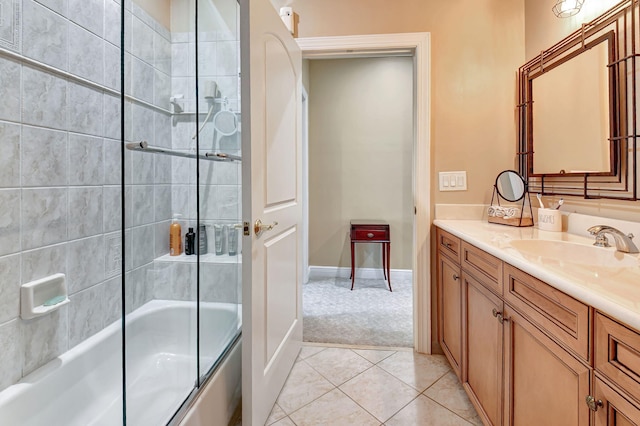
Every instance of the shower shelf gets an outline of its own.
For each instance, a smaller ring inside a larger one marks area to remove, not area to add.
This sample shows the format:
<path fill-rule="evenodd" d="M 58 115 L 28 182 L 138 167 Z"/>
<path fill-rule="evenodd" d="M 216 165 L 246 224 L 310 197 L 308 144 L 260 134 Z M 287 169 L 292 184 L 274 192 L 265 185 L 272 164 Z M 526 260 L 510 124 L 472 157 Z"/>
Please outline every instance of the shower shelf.
<path fill-rule="evenodd" d="M 242 263 L 242 259 L 241 255 L 237 255 L 231 256 L 226 254 L 224 255 L 216 255 L 213 253 L 208 253 L 200 256 L 200 260 L 202 263 L 233 264 L 238 264 Z M 196 255 L 186 255 L 182 254 L 178 256 L 171 256 L 167 254 L 153 260 L 156 262 L 167 262 L 190 263 L 194 263 L 198 260 Z"/>
<path fill-rule="evenodd" d="M 241 157 L 236 155 L 223 153 L 209 152 L 202 154 L 198 154 L 179 151 L 168 149 L 166 148 L 150 146 L 146 141 L 141 141 L 139 142 L 127 143 L 126 148 L 133 151 L 156 153 L 161 154 L 179 157 L 190 158 L 196 158 L 204 160 L 226 162 L 237 161 L 241 161 Z"/>

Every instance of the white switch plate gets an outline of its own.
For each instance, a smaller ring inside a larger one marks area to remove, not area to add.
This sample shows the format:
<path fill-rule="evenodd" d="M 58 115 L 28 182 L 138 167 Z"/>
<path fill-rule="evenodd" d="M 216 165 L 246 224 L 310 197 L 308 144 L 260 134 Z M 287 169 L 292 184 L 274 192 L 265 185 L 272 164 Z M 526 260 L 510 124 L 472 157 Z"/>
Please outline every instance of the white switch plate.
<path fill-rule="evenodd" d="M 450 172 L 439 172 L 439 191 L 462 191 L 467 190 L 467 180 L 466 171 L 454 171 Z"/>

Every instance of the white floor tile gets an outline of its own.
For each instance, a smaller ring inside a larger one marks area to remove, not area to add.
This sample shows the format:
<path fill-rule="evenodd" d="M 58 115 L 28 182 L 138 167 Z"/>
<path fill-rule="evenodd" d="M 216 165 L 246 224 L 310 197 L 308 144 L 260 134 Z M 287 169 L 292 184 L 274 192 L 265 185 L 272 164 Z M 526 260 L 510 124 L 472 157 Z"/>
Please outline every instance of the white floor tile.
<path fill-rule="evenodd" d="M 470 426 L 470 423 L 423 395 L 419 396 L 384 424 L 388 426 L 405 426 L 409 425 L 414 426 Z"/>
<path fill-rule="evenodd" d="M 353 349 L 354 352 L 363 357 L 369 361 L 375 364 L 381 361 L 394 354 L 397 351 L 377 350 L 357 349 Z"/>
<path fill-rule="evenodd" d="M 286 417 L 273 424 L 273 426 L 296 426 L 295 423 L 288 417 Z"/>
<path fill-rule="evenodd" d="M 335 387 L 304 361 L 299 361 L 293 367 L 277 400 L 277 404 L 282 408 L 285 413 L 289 414 L 328 392 Z"/>
<path fill-rule="evenodd" d="M 328 348 L 323 351 L 316 354 L 306 359 L 307 363 L 332 383 L 337 386 L 351 379 L 360 373 L 371 367 L 373 364 L 349 349 L 333 348 Z"/>
<path fill-rule="evenodd" d="M 420 392 L 422 392 L 451 370 L 447 360 L 443 355 L 425 355 L 413 352 L 398 352 L 377 364 L 381 368 L 413 387 Z"/>
<path fill-rule="evenodd" d="M 441 378 L 424 392 L 424 395 L 444 406 L 450 410 L 474 424 L 478 425 L 482 425 L 482 423 L 455 373 L 451 371 Z"/>
<path fill-rule="evenodd" d="M 265 424 L 265 425 L 269 426 L 287 416 L 283 409 L 276 403 L 273 408 L 271 413 L 268 418 Z"/>
<path fill-rule="evenodd" d="M 413 399 L 419 394 L 415 389 L 399 380 L 377 366 L 374 366 L 339 387 L 344 392 L 357 403 L 383 423 Z"/>
<path fill-rule="evenodd" d="M 334 389 L 313 402 L 305 406 L 299 410 L 291 414 L 290 417 L 298 426 L 319 426 L 323 425 L 348 426 L 354 425 L 363 426 L 379 426 L 380 422 L 338 389 Z"/>
<path fill-rule="evenodd" d="M 303 346 L 299 354 L 299 358 L 301 359 L 305 359 L 318 353 L 326 349 L 325 347 L 315 346 Z"/>

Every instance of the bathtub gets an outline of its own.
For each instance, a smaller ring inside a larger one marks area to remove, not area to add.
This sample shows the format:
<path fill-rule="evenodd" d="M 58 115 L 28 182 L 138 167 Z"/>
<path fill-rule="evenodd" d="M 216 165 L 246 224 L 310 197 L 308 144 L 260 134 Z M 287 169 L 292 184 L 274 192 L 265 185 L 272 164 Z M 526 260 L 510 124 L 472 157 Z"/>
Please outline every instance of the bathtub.
<path fill-rule="evenodd" d="M 57 358 L 25 377 L 18 383 L 0 392 L 0 426 L 104 425 L 123 425 L 122 372 L 122 337 L 121 322 L 117 321 Z M 180 407 L 194 387 L 197 373 L 195 318 L 196 312 L 194 302 L 152 300 L 127 316 L 126 327 L 126 393 L 127 424 L 138 426 L 156 426 L 166 424 Z M 201 303 L 201 375 L 215 362 L 239 333 L 241 313 L 239 305 L 224 303 Z"/>

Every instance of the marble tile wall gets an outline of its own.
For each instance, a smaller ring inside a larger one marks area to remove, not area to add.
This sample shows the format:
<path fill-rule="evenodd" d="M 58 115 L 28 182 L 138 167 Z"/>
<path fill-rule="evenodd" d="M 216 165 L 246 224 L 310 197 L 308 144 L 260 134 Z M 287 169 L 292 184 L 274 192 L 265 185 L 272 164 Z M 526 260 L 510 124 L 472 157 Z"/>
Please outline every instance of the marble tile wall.
<path fill-rule="evenodd" d="M 0 56 L 0 235 L 0 348 L 0 391 L 120 318 L 122 257 L 121 190 L 120 98 L 105 91 Z M 118 0 L 21 0 L 20 42 L 11 48 L 22 55 L 112 89 L 120 90 L 120 5 Z M 126 205 L 126 310 L 131 311 L 154 297 L 154 259 L 168 252 L 168 227 L 172 209 L 171 158 L 156 158 L 152 155 L 127 152 L 125 160 Z M 171 89 L 171 34 L 142 10 L 127 3 L 126 77 L 126 92 L 149 104 L 168 109 Z M 53 314 L 27 321 L 19 319 L 20 285 L 59 272 L 65 273 L 71 302 Z M 164 147 L 172 147 L 171 114 L 130 101 L 125 110 L 125 132 L 129 141 L 142 139 Z"/>
<path fill-rule="evenodd" d="M 168 253 L 168 229 L 173 212 L 182 214 L 183 235 L 196 221 L 195 161 L 126 151 L 123 168 L 121 156 L 120 97 L 0 55 L 0 289 L 0 391 L 120 318 L 122 308 L 121 285 L 122 242 L 121 179 L 125 179 L 125 311 L 129 313 L 152 298 L 194 300 L 196 273 L 193 265 L 153 261 Z M 154 145 L 188 151 L 194 151 L 195 115 L 171 115 L 150 106 L 175 111 L 169 97 L 182 93 L 181 110 L 195 112 L 195 47 L 193 34 L 172 34 L 131 1 L 125 1 L 125 93 L 143 102 L 126 102 L 124 113 L 125 137 L 128 141 L 145 140 Z M 18 36 L 9 47 L 25 56 L 114 90 L 121 90 L 120 61 L 120 0 L 18 0 L 22 13 Z M 216 103 L 214 113 L 223 108 L 240 111 L 239 63 L 239 40 L 236 16 L 214 24 L 214 29 L 200 33 L 198 66 L 201 88 L 206 80 L 216 80 L 220 97 L 228 99 L 224 105 Z M 200 214 L 208 228 L 210 245 L 213 249 L 213 223 L 232 224 L 241 221 L 241 166 L 236 163 L 200 162 Z M 19 319 L 19 285 L 59 272 L 66 274 L 71 303 L 50 315 L 28 321 Z M 201 268 L 201 292 L 204 301 L 240 303 L 240 266 L 236 263 L 222 264 L 212 263 Z M 230 136 L 219 136 L 209 121 L 200 136 L 201 148 L 240 155 L 240 132 Z M 206 112 L 211 105 L 201 96 L 200 110 Z"/>
<path fill-rule="evenodd" d="M 213 106 L 213 113 L 199 134 L 200 152 L 222 152 L 241 155 L 241 136 L 240 131 L 228 136 L 221 135 L 213 125 L 215 114 L 224 109 L 238 112 L 240 108 L 240 82 L 239 9 L 235 8 L 234 16 L 218 17 L 216 22 L 209 22 L 209 27 L 198 33 L 197 61 L 195 33 L 171 33 L 171 97 L 180 98 L 176 105 L 171 105 L 172 110 L 187 113 L 174 116 L 171 127 L 171 140 L 173 149 L 189 152 L 196 152 L 195 134 L 203 124 L 208 111 Z M 206 225 L 209 253 L 214 251 L 214 224 L 232 225 L 241 222 L 241 164 L 206 161 L 199 161 L 199 183 L 196 177 L 195 163 L 194 159 L 172 158 L 171 167 L 171 211 L 182 215 L 183 234 L 190 227 L 195 227 L 198 210 L 197 187 L 199 188 L 199 209 L 200 221 Z M 202 301 L 240 303 L 240 268 L 238 264 L 222 263 L 214 259 L 210 262 L 202 263 L 200 280 Z M 186 297 L 193 297 L 179 283 L 166 277 L 165 281 L 156 281 L 155 297 L 182 300 Z M 195 277 L 195 265 L 182 264 L 172 265 L 162 261 L 156 264 L 168 271 L 167 277 Z M 213 103 L 205 98 L 204 87 L 207 81 L 215 81 L 217 85 L 217 101 Z M 195 84 L 196 65 L 198 72 L 199 106 L 200 117 L 196 123 L 195 114 L 196 109 Z M 242 238 L 238 234 L 238 242 L 240 246 Z M 225 255 L 228 248 L 225 241 Z"/>
<path fill-rule="evenodd" d="M 197 63 L 199 83 L 199 106 L 200 115 L 197 125 L 202 128 L 199 139 L 201 152 L 213 151 L 241 155 L 241 136 L 240 131 L 228 136 L 221 135 L 214 127 L 215 114 L 224 109 L 238 112 L 240 108 L 240 73 L 239 10 L 235 9 L 235 16 L 221 17 L 208 28 L 198 34 L 198 57 L 196 61 L 196 41 L 193 33 L 172 33 L 171 56 L 172 96 L 184 95 L 179 104 L 180 109 L 188 113 L 194 113 L 196 109 L 195 88 L 195 68 Z M 200 184 L 200 220 L 206 224 L 209 247 L 213 248 L 214 224 L 224 224 L 231 225 L 239 222 L 242 213 L 241 164 L 200 161 L 200 181 L 196 182 L 195 170 L 189 166 L 194 160 L 174 158 L 172 162 L 172 211 L 182 214 L 187 226 L 194 226 L 197 210 L 195 185 Z M 172 137 L 173 149 L 193 152 L 196 148 L 194 137 L 198 128 L 193 114 L 175 116 L 172 125 Z M 215 81 L 217 85 L 217 100 L 213 103 L 205 98 L 204 87 L 207 81 Z M 213 106 L 213 113 L 205 125 L 206 114 Z"/>

